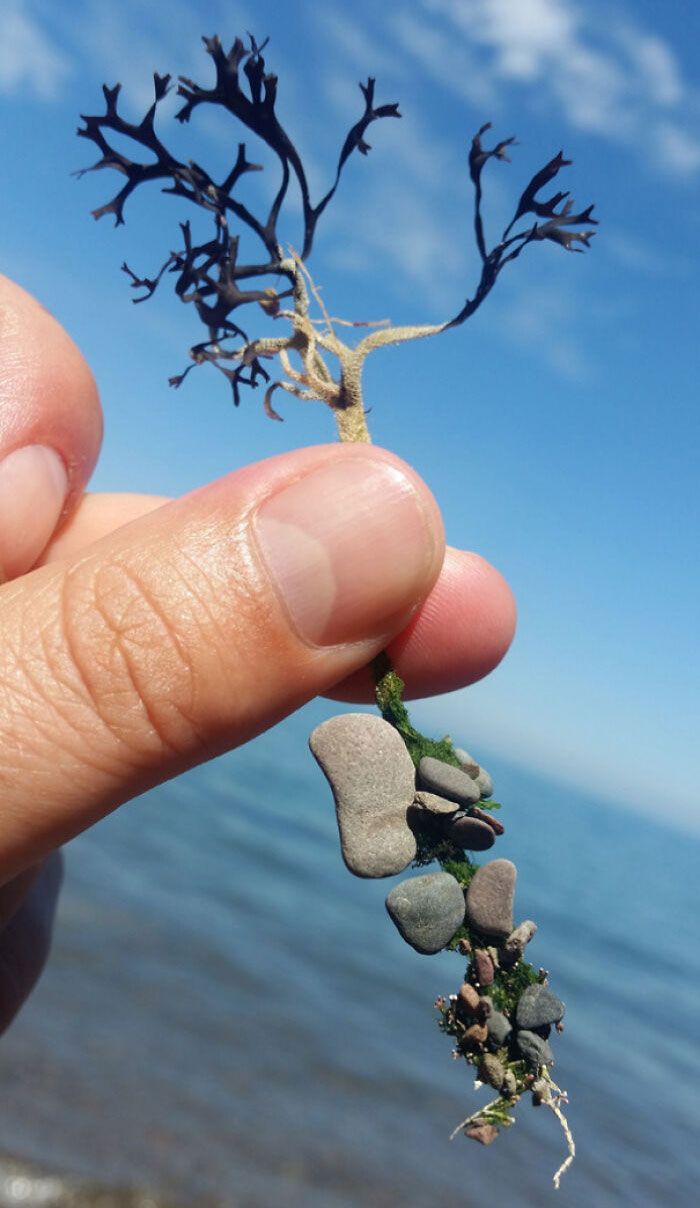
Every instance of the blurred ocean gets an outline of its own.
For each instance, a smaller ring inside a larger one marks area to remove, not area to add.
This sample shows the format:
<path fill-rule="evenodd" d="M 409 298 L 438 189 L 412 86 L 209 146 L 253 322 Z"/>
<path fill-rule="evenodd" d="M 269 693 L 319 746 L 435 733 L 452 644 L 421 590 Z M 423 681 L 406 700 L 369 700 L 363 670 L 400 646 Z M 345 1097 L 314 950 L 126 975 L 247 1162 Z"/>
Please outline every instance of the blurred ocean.
<path fill-rule="evenodd" d="M 698 1008 L 700 985 L 700 842 L 664 826 L 662 802 L 657 825 L 508 766 L 477 750 L 494 777 L 507 831 L 495 850 L 519 865 L 516 916 L 540 923 L 529 958 L 550 968 L 553 988 L 567 1003 L 566 1032 L 555 1040 L 555 1079 L 567 1089 L 579 1156 L 556 1194 L 550 1180 L 566 1149 L 553 1114 L 521 1102 L 515 1127 L 488 1149 L 448 1134 L 487 1094 L 475 1095 L 468 1066 L 451 1060 L 451 1043 L 437 1031 L 434 998 L 457 989 L 464 965 L 458 956 L 422 957 L 404 945 L 383 909 L 389 883 L 353 879 L 340 860 L 330 792 L 306 749 L 307 732 L 334 707 L 318 703 L 250 745 L 131 804 L 70 845 L 59 923 L 50 966 L 30 1003 L 1 1043 L 0 1150 L 22 1164 L 0 1166 L 0 1205 L 220 1205 L 230 1208 L 416 1208 L 558 1204 L 562 1208 L 695 1206 L 700 1186 Z M 107 1188 L 151 1188 L 151 1193 L 108 1195 Z M 70 1191 L 75 1177 L 93 1181 L 90 1190 Z"/>

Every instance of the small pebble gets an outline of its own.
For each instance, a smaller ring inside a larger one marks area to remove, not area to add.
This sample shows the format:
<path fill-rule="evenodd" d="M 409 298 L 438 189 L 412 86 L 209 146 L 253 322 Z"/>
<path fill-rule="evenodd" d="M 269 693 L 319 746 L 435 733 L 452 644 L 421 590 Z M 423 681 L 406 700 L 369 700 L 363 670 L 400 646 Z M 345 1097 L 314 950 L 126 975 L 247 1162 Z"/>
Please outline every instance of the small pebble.
<path fill-rule="evenodd" d="M 467 915 L 472 926 L 480 933 L 508 936 L 513 929 L 513 899 L 517 873 L 514 863 L 505 859 L 498 859 L 481 866 L 474 876 L 467 890 Z"/>
<path fill-rule="evenodd" d="M 387 911 L 403 937 L 409 945 L 422 954 L 435 954 L 447 945 L 464 921 L 464 894 L 457 880 L 445 871 L 403 880 L 392 889 L 386 899 Z"/>
<path fill-rule="evenodd" d="M 494 968 L 492 960 L 487 951 L 480 949 L 476 949 L 473 955 L 473 959 L 478 980 L 481 986 L 485 987 L 493 984 L 494 978 Z"/>
<path fill-rule="evenodd" d="M 465 1014 L 475 1015 L 479 1009 L 480 1001 L 479 995 L 476 989 L 470 983 L 464 982 L 459 990 L 457 997 L 459 1006 Z"/>
<path fill-rule="evenodd" d="M 487 1083 L 497 1090 L 500 1090 L 504 1082 L 505 1072 L 503 1065 L 493 1054 L 487 1053 L 484 1056 L 479 1065 L 479 1076 L 481 1080 Z"/>
<path fill-rule="evenodd" d="M 493 810 L 486 810 L 474 805 L 470 810 L 470 816 L 478 819 L 489 825 L 497 836 L 502 835 L 505 830 L 503 823 L 495 816 Z"/>
<path fill-rule="evenodd" d="M 517 1086 L 515 1075 L 511 1070 L 507 1070 L 504 1076 L 504 1080 L 502 1089 L 504 1096 L 511 1097 L 516 1094 Z"/>
<path fill-rule="evenodd" d="M 419 762 L 418 777 L 421 788 L 452 800 L 463 806 L 469 806 L 477 803 L 480 798 L 480 790 L 477 784 L 467 773 L 456 767 L 429 756 L 425 756 Z"/>
<path fill-rule="evenodd" d="M 482 1022 L 487 1020 L 493 1009 L 493 1005 L 491 999 L 487 996 L 484 995 L 479 998 L 479 1017 Z"/>
<path fill-rule="evenodd" d="M 468 815 L 462 815 L 451 820 L 446 827 L 444 833 L 446 839 L 465 850 L 474 851 L 483 851 L 489 849 L 495 843 L 495 832 L 489 825 Z"/>
<path fill-rule="evenodd" d="M 415 790 L 415 769 L 405 745 L 396 730 L 382 718 L 368 713 L 347 713 L 329 719 L 314 729 L 309 740 L 310 749 L 330 783 L 335 801 L 342 855 L 349 870 L 357 876 L 373 878 L 395 875 L 407 867 L 416 855 L 416 841 L 407 821 L 407 812 L 413 802 Z"/>
<path fill-rule="evenodd" d="M 489 799 L 493 794 L 494 787 L 492 779 L 488 772 L 484 769 L 480 768 L 478 776 L 476 777 L 475 782 L 480 791 L 480 799 Z"/>
<path fill-rule="evenodd" d="M 531 1031 L 527 1030 L 519 1030 L 516 1035 L 516 1041 L 523 1058 L 536 1068 L 542 1065 L 552 1065 L 554 1060 L 552 1051 L 548 1042 Z"/>
<path fill-rule="evenodd" d="M 425 791 L 417 791 L 415 794 L 415 804 L 433 814 L 440 815 L 450 815 L 454 814 L 458 811 L 459 807 L 456 802 L 448 800 L 433 793 Z"/>
<path fill-rule="evenodd" d="M 492 1124 L 485 1123 L 483 1124 L 475 1124 L 464 1130 L 466 1136 L 477 1141 L 483 1145 L 488 1145 L 492 1143 L 498 1135 L 498 1129 Z"/>
<path fill-rule="evenodd" d="M 459 762 L 460 766 L 472 779 L 476 779 L 481 769 L 477 761 L 467 752 L 463 749 L 455 747 L 454 750 L 455 755 Z"/>
<path fill-rule="evenodd" d="M 509 1020 L 503 1013 L 496 1011 L 492 1011 L 487 1020 L 487 1028 L 489 1038 L 498 1049 L 505 1043 L 512 1030 L 512 1026 Z"/>
<path fill-rule="evenodd" d="M 531 985 L 526 988 L 517 1003 L 516 1016 L 516 1023 L 518 1027 L 530 1030 L 559 1023 L 565 1014 L 565 1005 L 545 985 Z"/>
<path fill-rule="evenodd" d="M 515 928 L 507 938 L 503 947 L 504 954 L 510 958 L 510 963 L 514 963 L 523 956 L 525 948 L 537 931 L 537 924 L 530 920 L 526 920 Z"/>
<path fill-rule="evenodd" d="M 475 1023 L 466 1029 L 465 1038 L 474 1044 L 481 1045 L 487 1040 L 488 1034 L 486 1025 L 479 1023 Z"/>

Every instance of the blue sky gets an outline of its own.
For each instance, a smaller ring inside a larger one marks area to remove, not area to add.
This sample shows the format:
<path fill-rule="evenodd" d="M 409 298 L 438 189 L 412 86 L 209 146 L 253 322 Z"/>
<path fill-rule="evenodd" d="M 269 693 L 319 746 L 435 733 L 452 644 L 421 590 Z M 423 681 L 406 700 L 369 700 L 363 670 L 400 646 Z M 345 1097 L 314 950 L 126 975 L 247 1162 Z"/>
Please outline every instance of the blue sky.
<path fill-rule="evenodd" d="M 518 135 L 512 164 L 491 163 L 485 181 L 487 230 L 497 233 L 531 174 L 562 147 L 574 162 L 563 183 L 582 206 L 595 200 L 601 227 L 586 256 L 568 255 L 552 244 L 530 247 L 468 325 L 435 341 L 374 354 L 365 386 L 374 438 L 412 461 L 443 505 L 449 540 L 488 555 L 513 583 L 521 611 L 517 640 L 505 663 L 482 685 L 417 707 L 417 716 L 478 750 L 482 747 L 681 825 L 700 827 L 698 734 L 698 289 L 700 148 L 699 7 L 689 3 L 580 3 L 576 0 L 418 0 L 410 4 L 314 3 L 74 0 L 70 6 L 39 0 L 4 0 L 0 13 L 0 122 L 5 182 L 0 201 L 0 267 L 38 295 L 71 332 L 98 374 L 107 421 L 105 450 L 94 487 L 178 493 L 256 457 L 333 437 L 332 420 L 320 405 L 282 398 L 284 425 L 265 420 L 259 394 L 249 393 L 235 413 L 222 378 L 207 369 L 195 370 L 178 393 L 167 388 L 167 376 L 185 367 L 187 346 L 200 337 L 193 314 L 166 293 L 133 308 L 120 262 L 151 273 L 176 243 L 186 204 L 145 189 L 127 208 L 125 228 L 88 214 L 116 191 L 118 179 L 102 172 L 77 181 L 68 173 L 93 161 L 92 145 L 74 137 L 79 114 L 102 111 L 101 83 L 122 81 L 124 114 L 140 119 L 152 97 L 152 70 L 211 78 L 201 34 L 272 36 L 266 62 L 281 76 L 278 111 L 303 154 L 317 197 L 329 181 L 345 133 L 362 111 L 357 81 L 375 75 L 378 102 L 399 101 L 403 118 L 373 125 L 369 157 L 353 156 L 336 199 L 322 220 L 310 265 L 332 312 L 349 318 L 436 322 L 457 311 L 477 280 L 466 153 L 474 129 L 491 119 L 496 136 Z M 162 106 L 161 134 L 182 159 L 196 158 L 217 175 L 234 155 L 240 132 L 211 113 L 173 131 L 171 98 Z M 274 182 L 274 166 L 251 143 L 249 153 L 270 167 L 250 181 L 251 206 Z M 284 237 L 299 243 L 299 209 L 291 204 Z"/>

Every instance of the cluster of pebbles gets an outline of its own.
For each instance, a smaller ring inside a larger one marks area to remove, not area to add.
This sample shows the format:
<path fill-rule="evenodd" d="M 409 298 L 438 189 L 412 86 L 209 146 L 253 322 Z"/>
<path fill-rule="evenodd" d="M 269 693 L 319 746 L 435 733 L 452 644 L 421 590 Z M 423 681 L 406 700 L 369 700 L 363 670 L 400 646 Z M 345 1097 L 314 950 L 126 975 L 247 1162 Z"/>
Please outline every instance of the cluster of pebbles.
<path fill-rule="evenodd" d="M 564 1005 L 548 988 L 543 970 L 540 982 L 525 987 L 508 1016 L 495 1008 L 489 992 L 500 972 L 514 969 L 537 928 L 529 919 L 514 928 L 513 915 L 516 868 L 508 859 L 493 859 L 476 870 L 466 890 L 447 870 L 406 878 L 390 889 L 385 907 L 404 940 L 420 954 L 434 954 L 448 946 L 462 929 L 479 942 L 459 939 L 459 951 L 470 956 L 468 979 L 448 1002 L 437 1000 L 457 1042 L 457 1051 L 477 1067 L 480 1079 L 495 1087 L 506 1098 L 522 1092 L 508 1063 L 519 1062 L 528 1070 L 527 1085 L 535 1083 L 537 1072 L 554 1061 L 548 1038 L 553 1025 L 561 1030 Z M 310 734 L 310 748 L 333 790 L 343 858 L 351 873 L 364 878 L 390 877 L 403 872 L 417 856 L 416 835 L 426 828 L 461 851 L 485 851 L 491 848 L 504 826 L 479 804 L 492 796 L 492 778 L 465 752 L 455 748 L 460 767 L 425 756 L 416 768 L 398 731 L 378 715 L 348 712 L 325 721 Z M 497 1131 L 479 1126 L 468 1134 L 487 1144 Z"/>

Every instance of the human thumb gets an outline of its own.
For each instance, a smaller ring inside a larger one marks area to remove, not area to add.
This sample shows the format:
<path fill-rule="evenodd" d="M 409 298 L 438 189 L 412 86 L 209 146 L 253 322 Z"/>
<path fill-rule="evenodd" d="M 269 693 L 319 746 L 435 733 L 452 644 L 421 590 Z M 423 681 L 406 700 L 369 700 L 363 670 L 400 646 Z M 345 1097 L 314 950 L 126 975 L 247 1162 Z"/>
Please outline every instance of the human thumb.
<path fill-rule="evenodd" d="M 45 566 L 0 589 L 0 619 L 4 636 L 0 657 L 0 881 L 9 878 L 124 801 L 195 764 L 242 743 L 368 662 L 405 624 L 436 582 L 445 551 L 439 512 L 426 486 L 402 461 L 374 446 L 332 446 L 305 449 L 251 466 L 166 505 L 105 537 L 74 560 Z"/>

